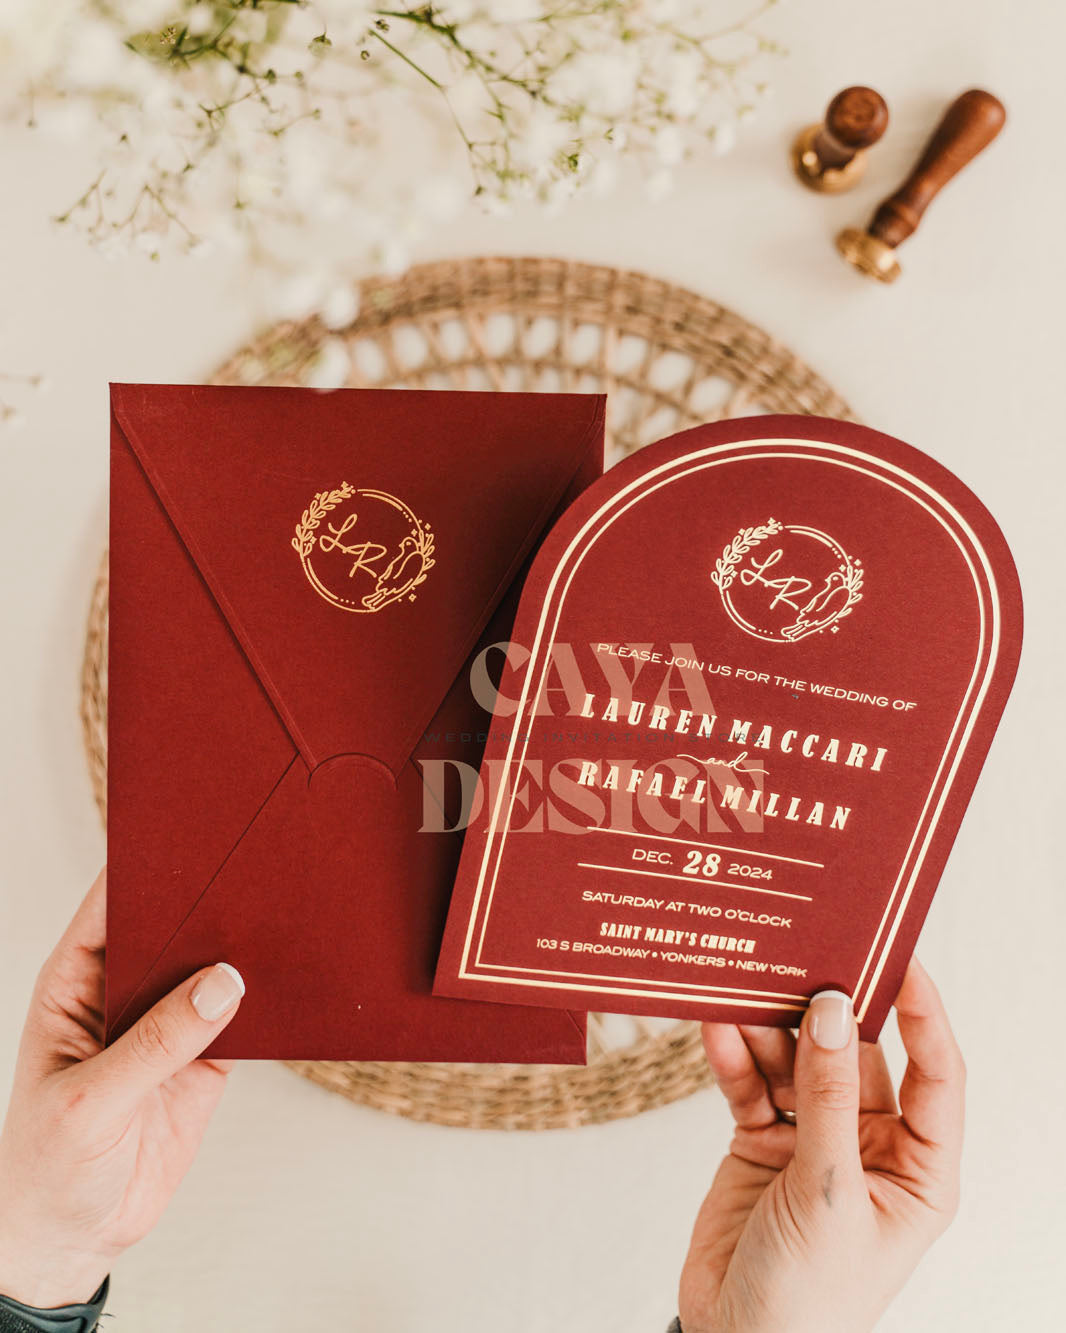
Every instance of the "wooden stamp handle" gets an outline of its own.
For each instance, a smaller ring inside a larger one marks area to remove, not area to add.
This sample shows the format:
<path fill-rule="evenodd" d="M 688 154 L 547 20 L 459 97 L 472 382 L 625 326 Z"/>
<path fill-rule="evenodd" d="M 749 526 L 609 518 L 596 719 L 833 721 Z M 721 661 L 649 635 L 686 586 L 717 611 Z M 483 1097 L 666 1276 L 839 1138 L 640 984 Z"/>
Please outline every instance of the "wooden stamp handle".
<path fill-rule="evenodd" d="M 881 138 L 887 127 L 889 115 L 885 101 L 874 89 L 863 86 L 851 86 L 838 93 L 829 104 L 824 122 L 814 140 L 814 148 L 823 166 L 838 169 L 850 162 L 860 150 L 868 148 Z"/>
<path fill-rule="evenodd" d="M 892 247 L 897 246 L 916 230 L 925 210 L 943 187 L 996 137 L 1005 122 L 1006 112 L 1002 103 L 990 93 L 976 88 L 962 94 L 948 109 L 911 174 L 899 189 L 880 205 L 868 229 L 870 234 Z"/>

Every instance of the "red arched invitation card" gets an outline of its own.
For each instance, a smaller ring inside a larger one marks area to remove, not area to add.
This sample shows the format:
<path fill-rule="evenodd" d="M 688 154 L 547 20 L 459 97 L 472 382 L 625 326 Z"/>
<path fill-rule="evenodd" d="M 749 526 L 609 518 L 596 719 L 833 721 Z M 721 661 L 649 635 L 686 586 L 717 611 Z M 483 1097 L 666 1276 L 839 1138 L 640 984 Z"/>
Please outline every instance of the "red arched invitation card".
<path fill-rule="evenodd" d="M 833 984 L 852 994 L 864 1039 L 876 1039 L 902 977 L 1010 689 L 1020 652 L 1022 613 L 1017 576 L 1005 540 L 987 510 L 955 476 L 914 447 L 857 425 L 805 417 L 769 416 L 698 427 L 646 448 L 593 484 L 566 510 L 538 554 L 525 584 L 471 812 L 435 985 L 437 994 L 514 1003 L 795 1026 L 813 992 Z"/>

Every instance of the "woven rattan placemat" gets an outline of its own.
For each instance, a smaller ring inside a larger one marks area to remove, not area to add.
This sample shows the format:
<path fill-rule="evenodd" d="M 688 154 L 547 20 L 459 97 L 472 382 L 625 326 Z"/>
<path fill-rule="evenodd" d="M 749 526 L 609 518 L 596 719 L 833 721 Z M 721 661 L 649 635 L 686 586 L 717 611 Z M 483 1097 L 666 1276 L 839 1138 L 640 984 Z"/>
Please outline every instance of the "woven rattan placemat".
<path fill-rule="evenodd" d="M 359 312 L 346 329 L 328 331 L 317 317 L 275 325 L 241 349 L 212 376 L 211 383 L 296 384 L 311 382 L 327 361 L 352 386 L 608 392 L 608 464 L 643 445 L 701 422 L 762 412 L 803 413 L 853 419 L 845 402 L 802 361 L 755 326 L 701 295 L 636 272 L 553 259 L 492 257 L 423 264 L 396 278 L 369 278 L 359 285 Z M 288 1062 L 296 1072 L 357 1102 L 417 1120 L 473 1128 L 540 1129 L 598 1123 L 628 1116 L 687 1096 L 710 1081 L 696 1025 L 589 1015 L 589 1064 L 584 1068 L 361 1062 Z M 108 582 L 106 552 L 91 602 L 82 678 L 81 716 L 94 791 L 102 816 L 106 800 L 107 637 Z"/>

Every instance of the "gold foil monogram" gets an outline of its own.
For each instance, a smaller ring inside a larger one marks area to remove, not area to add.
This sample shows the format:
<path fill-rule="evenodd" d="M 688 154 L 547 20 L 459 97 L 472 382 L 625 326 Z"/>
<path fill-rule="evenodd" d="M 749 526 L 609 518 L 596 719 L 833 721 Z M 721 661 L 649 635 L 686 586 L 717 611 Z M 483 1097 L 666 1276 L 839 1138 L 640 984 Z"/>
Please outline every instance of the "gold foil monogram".
<path fill-rule="evenodd" d="M 828 628 L 834 633 L 855 604 L 862 599 L 863 575 L 861 561 L 849 557 L 837 541 L 822 531 L 802 525 L 785 525 L 770 517 L 765 524 L 742 529 L 723 550 L 710 577 L 719 590 L 724 607 L 732 620 L 745 632 L 764 641 L 794 642 Z"/>
<path fill-rule="evenodd" d="M 416 591 L 434 565 L 434 540 L 430 525 L 419 520 L 405 503 L 389 493 L 373 489 L 359 489 L 344 481 L 334 490 L 318 492 L 302 514 L 291 543 L 313 588 L 326 600 L 345 611 L 370 614 L 401 600 L 415 601 Z"/>

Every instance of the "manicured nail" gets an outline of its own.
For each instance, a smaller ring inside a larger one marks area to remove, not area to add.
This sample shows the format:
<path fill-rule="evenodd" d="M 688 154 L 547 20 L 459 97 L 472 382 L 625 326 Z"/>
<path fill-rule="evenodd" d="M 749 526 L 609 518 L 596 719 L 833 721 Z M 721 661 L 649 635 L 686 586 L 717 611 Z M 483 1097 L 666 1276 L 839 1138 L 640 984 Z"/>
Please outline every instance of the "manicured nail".
<path fill-rule="evenodd" d="M 840 990 L 828 989 L 817 993 L 812 997 L 809 1007 L 809 1027 L 810 1035 L 815 1044 L 824 1049 L 839 1050 L 847 1046 L 854 1026 L 853 1006 L 850 996 Z"/>
<path fill-rule="evenodd" d="M 194 1008 L 201 1018 L 208 1022 L 217 1021 L 234 1007 L 245 992 L 245 984 L 239 972 L 228 963 L 218 963 L 199 980 L 192 993 L 191 1000 Z"/>

